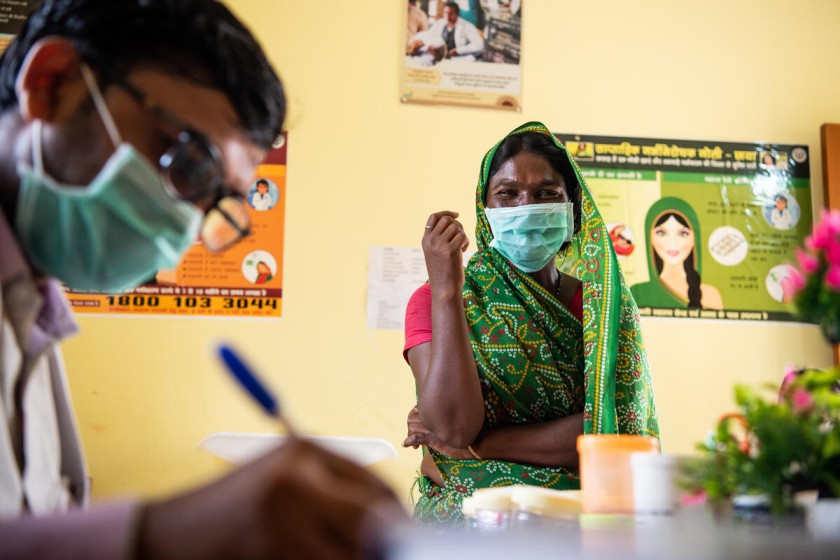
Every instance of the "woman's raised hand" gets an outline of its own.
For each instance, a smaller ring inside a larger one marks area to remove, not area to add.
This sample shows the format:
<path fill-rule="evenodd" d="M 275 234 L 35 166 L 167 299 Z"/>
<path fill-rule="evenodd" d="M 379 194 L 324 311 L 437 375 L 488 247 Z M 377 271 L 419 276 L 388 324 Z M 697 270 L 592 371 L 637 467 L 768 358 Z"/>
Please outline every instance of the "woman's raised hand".
<path fill-rule="evenodd" d="M 461 224 L 457 221 L 458 213 L 450 211 L 441 211 L 430 215 L 426 223 L 422 244 L 431 287 L 433 291 L 444 290 L 451 290 L 460 295 L 464 281 L 463 254 L 469 246 L 469 240 Z"/>

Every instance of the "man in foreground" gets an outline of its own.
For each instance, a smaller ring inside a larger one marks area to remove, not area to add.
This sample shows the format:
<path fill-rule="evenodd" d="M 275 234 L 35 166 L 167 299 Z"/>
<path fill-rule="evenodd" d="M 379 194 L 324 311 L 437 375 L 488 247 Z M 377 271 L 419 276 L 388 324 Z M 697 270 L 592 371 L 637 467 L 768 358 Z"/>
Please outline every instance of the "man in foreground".
<path fill-rule="evenodd" d="M 381 508 L 398 508 L 391 490 L 365 470 L 303 441 L 293 441 L 214 483 L 178 497 L 145 503 L 127 501 L 82 511 L 87 497 L 87 479 L 57 344 L 77 329 L 57 281 L 79 290 L 119 292 L 139 284 L 159 270 L 173 268 L 198 235 L 209 250 L 222 251 L 248 234 L 250 226 L 244 200 L 256 167 L 279 134 L 285 113 L 285 98 L 280 81 L 251 33 L 222 5 L 214 0 L 47 0 L 35 10 L 0 60 L 0 310 L 0 558 L 234 558 L 355 557 L 376 535 L 363 532 Z"/>

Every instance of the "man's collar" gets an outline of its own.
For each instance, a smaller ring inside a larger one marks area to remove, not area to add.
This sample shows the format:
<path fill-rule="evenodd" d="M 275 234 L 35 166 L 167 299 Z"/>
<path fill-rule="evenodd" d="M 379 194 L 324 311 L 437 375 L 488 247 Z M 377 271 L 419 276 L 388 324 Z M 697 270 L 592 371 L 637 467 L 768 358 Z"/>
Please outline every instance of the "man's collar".
<path fill-rule="evenodd" d="M 5 214 L 0 210 L 0 254 L 2 254 L 2 259 L 0 259 L 0 284 L 10 279 L 23 275 L 31 274 L 31 270 L 23 255 L 12 228 L 6 219 Z"/>
<path fill-rule="evenodd" d="M 46 278 L 33 279 L 34 273 L 24 257 L 19 244 L 4 214 L 0 211 L 0 252 L 4 256 L 0 261 L 0 289 L 2 289 L 2 313 L 9 319 L 19 343 L 27 355 L 37 355 L 52 342 L 62 339 L 78 332 L 78 328 L 69 305 L 64 297 L 61 285 L 55 280 Z"/>

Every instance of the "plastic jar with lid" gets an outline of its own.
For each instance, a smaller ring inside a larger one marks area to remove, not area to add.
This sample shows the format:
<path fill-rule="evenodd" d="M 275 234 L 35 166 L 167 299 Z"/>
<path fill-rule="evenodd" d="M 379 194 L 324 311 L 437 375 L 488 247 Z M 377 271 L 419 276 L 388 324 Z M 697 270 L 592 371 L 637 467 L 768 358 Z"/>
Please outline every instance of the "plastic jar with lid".
<path fill-rule="evenodd" d="M 579 454 L 583 510 L 587 513 L 634 514 L 633 474 L 630 456 L 634 453 L 659 453 L 659 443 L 657 438 L 645 436 L 628 435 L 585 434 L 578 437 L 577 448 Z"/>
<path fill-rule="evenodd" d="M 559 528 L 569 528 L 577 530 L 578 526 L 578 517 L 582 511 L 581 494 L 579 490 L 560 490 L 524 485 L 514 487 L 511 497 L 513 508 L 514 525 L 518 527 L 525 527 L 548 526 Z"/>
<path fill-rule="evenodd" d="M 463 500 L 462 509 L 464 515 L 466 529 L 477 532 L 494 532 L 511 527 L 513 508 L 511 497 L 513 486 L 479 489 Z"/>

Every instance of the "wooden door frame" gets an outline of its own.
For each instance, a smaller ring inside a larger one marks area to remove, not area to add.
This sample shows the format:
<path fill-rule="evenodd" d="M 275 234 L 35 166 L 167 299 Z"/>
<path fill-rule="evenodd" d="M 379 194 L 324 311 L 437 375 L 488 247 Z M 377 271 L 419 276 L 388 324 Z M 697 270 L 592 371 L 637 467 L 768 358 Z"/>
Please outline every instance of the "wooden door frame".
<path fill-rule="evenodd" d="M 840 124 L 825 123 L 821 127 L 821 144 L 822 162 L 824 207 L 830 209 L 840 209 Z M 835 366 L 840 366 L 840 345 L 834 345 L 833 351 Z"/>
<path fill-rule="evenodd" d="M 821 139 L 824 207 L 832 209 L 840 209 L 840 124 L 834 124 L 826 123 L 821 126 Z"/>

